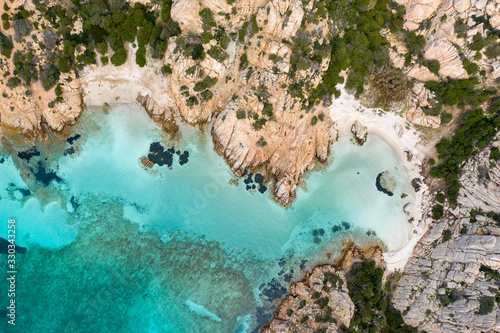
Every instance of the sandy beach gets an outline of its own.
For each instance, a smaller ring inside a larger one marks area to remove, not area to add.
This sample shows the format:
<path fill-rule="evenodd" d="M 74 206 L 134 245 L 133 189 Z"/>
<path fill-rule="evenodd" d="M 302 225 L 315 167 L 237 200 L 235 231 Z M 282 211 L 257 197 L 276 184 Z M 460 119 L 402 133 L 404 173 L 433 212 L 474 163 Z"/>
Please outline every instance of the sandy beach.
<path fill-rule="evenodd" d="M 367 108 L 361 105 L 359 101 L 353 95 L 349 95 L 342 86 L 337 86 L 341 91 L 341 96 L 334 100 L 330 108 L 330 115 L 340 136 L 352 136 L 351 127 L 356 120 L 367 128 L 368 135 L 375 134 L 388 143 L 394 150 L 400 159 L 406 170 L 410 180 L 414 178 L 422 178 L 420 174 L 420 164 L 424 156 L 422 140 L 419 134 L 409 122 L 394 112 L 386 112 L 380 109 Z M 405 264 L 412 255 L 415 246 L 428 229 L 428 225 L 423 217 L 428 208 L 427 191 L 427 186 L 422 183 L 421 191 L 412 193 L 414 198 L 410 216 L 414 217 L 413 226 L 406 242 L 397 250 L 384 253 L 384 257 L 388 271 L 403 269 Z M 408 151 L 412 154 L 411 162 L 407 160 Z"/>

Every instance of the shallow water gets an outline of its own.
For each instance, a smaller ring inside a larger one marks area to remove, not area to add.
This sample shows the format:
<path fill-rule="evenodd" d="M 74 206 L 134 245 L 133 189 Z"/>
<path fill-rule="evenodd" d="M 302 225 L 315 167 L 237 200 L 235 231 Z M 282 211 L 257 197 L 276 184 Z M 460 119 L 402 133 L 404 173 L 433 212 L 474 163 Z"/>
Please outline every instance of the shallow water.
<path fill-rule="evenodd" d="M 78 153 L 58 157 L 56 172 L 62 182 L 53 181 L 43 190 L 29 188 L 36 194 L 26 195 L 27 184 L 23 181 L 10 156 L 0 166 L 0 218 L 2 222 L 0 237 L 6 238 L 7 218 L 16 218 L 17 244 L 28 247 L 28 253 L 17 256 L 17 332 L 103 332 L 234 332 L 256 329 L 269 318 L 275 300 L 284 293 L 291 279 L 300 277 L 300 270 L 321 262 L 328 262 L 325 252 L 338 253 L 345 237 L 353 237 L 360 244 L 372 243 L 380 239 L 392 250 L 404 243 L 411 226 L 402 208 L 413 196 L 401 200 L 401 193 L 411 194 L 411 187 L 404 169 L 389 146 L 377 137 L 371 135 L 363 148 L 353 144 L 349 138 L 342 138 L 334 144 L 328 166 L 307 176 L 307 191 L 298 189 L 296 202 L 288 210 L 276 205 L 269 197 L 269 193 L 248 192 L 242 179 L 237 187 L 228 183 L 234 177 L 222 158 L 215 153 L 210 139 L 191 128 L 182 128 L 183 137 L 180 149 L 189 151 L 189 162 L 181 166 L 176 155 L 172 168 L 156 165 L 150 170 L 144 170 L 139 163 L 140 158 L 147 155 L 151 142 L 162 141 L 162 133 L 141 107 L 133 105 L 117 105 L 106 114 L 98 110 L 87 110 L 73 133 L 83 135 L 73 143 Z M 393 197 L 376 190 L 375 181 L 377 174 L 387 170 L 394 174 L 398 184 Z M 43 154 L 29 161 L 32 166 L 44 158 Z M 6 329 L 6 320 L 0 323 L 0 330 Z M 51 202 L 43 208 L 41 202 Z"/>

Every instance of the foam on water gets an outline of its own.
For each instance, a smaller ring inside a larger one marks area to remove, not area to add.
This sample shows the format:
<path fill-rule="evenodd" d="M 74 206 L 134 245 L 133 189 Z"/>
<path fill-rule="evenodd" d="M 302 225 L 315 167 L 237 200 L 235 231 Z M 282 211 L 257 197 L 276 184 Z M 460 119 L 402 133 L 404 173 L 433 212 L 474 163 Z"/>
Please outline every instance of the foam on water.
<path fill-rule="evenodd" d="M 400 199 L 402 193 L 411 194 L 411 188 L 404 170 L 389 146 L 379 138 L 370 135 L 364 147 L 355 146 L 347 137 L 336 142 L 328 165 L 322 172 L 312 172 L 307 178 L 307 191 L 299 190 L 295 204 L 288 210 L 278 206 L 265 194 L 249 193 L 241 180 L 238 187 L 228 183 L 234 177 L 223 159 L 215 153 L 211 142 L 194 130 L 183 130 L 182 149 L 189 151 L 189 163 L 180 166 L 176 157 L 172 168 L 156 165 L 150 170 L 144 170 L 139 163 L 140 158 L 147 155 L 151 142 L 161 141 L 162 133 L 142 108 L 134 105 L 118 105 L 106 114 L 87 109 L 75 131 L 83 135 L 77 156 L 61 156 L 57 173 L 63 182 L 47 186 L 61 199 L 42 208 L 36 197 L 22 198 L 13 194 L 11 182 L 21 189 L 26 187 L 11 159 L 0 165 L 0 216 L 4 226 L 8 217 L 16 217 L 22 237 L 30 247 L 28 253 L 19 258 L 19 269 L 24 272 L 17 290 L 20 298 L 20 331 L 47 332 L 70 328 L 77 332 L 124 332 L 240 332 L 256 328 L 269 318 L 274 300 L 282 295 L 291 279 L 300 277 L 300 270 L 326 260 L 325 253 L 340 249 L 346 227 L 359 242 L 376 242 L 375 236 L 365 236 L 372 229 L 392 250 L 401 245 L 411 228 L 402 207 L 413 198 Z M 377 173 L 388 170 L 398 182 L 394 196 L 390 197 L 375 188 Z M 45 312 L 45 320 L 34 314 Z M 49 306 L 56 300 L 61 308 Z"/>

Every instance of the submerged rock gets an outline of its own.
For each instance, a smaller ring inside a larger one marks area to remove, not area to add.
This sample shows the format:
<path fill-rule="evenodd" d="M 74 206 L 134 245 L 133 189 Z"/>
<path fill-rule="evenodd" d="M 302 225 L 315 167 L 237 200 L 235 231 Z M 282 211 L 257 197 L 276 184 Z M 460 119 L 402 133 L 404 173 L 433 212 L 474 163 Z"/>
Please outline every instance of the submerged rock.
<path fill-rule="evenodd" d="M 390 196 L 393 196 L 395 188 L 396 188 L 396 181 L 394 177 L 387 171 L 384 171 L 377 176 L 376 180 L 376 184 L 377 190 L 386 194 Z"/>

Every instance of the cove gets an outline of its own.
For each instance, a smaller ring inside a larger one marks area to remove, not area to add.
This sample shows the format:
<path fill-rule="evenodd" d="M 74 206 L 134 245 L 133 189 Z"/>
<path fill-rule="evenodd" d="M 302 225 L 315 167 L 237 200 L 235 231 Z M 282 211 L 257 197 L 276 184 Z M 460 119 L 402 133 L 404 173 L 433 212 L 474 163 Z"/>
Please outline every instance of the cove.
<path fill-rule="evenodd" d="M 183 127 L 179 150 L 189 152 L 189 162 L 182 165 L 174 153 L 172 166 L 165 165 L 144 169 L 139 162 L 142 157 L 147 156 L 152 142 L 164 142 L 162 132 L 141 107 L 129 103 L 112 107 L 107 114 L 97 109 L 87 109 L 70 137 L 79 135 L 78 140 L 66 143 L 77 152 L 59 156 L 55 171 L 60 181 L 43 184 L 53 200 L 45 208 L 40 205 L 36 189 L 30 187 L 32 194 L 24 196 L 20 190 L 27 187 L 9 156 L 0 166 L 0 198 L 1 237 L 6 238 L 7 218 L 17 218 L 18 244 L 28 248 L 26 253 L 18 255 L 18 332 L 45 332 L 69 330 L 85 332 L 243 332 L 258 329 L 270 316 L 275 300 L 284 293 L 291 279 L 301 277 L 301 271 L 326 260 L 325 253 L 339 251 L 347 234 L 362 243 L 384 242 L 389 249 L 397 249 L 406 239 L 411 226 L 402 207 L 413 200 L 411 186 L 403 167 L 390 147 L 378 137 L 369 135 L 364 147 L 353 144 L 351 138 L 342 138 L 333 144 L 331 156 L 325 169 L 306 174 L 307 191 L 299 189 L 295 203 L 287 210 L 270 200 L 269 193 L 249 193 L 241 179 L 237 187 L 230 184 L 233 174 L 223 159 L 214 152 L 211 140 L 197 129 Z M 378 191 L 375 185 L 377 174 L 388 170 L 396 179 L 397 185 L 392 198 Z M 29 163 L 36 165 L 44 156 L 31 156 Z"/>

